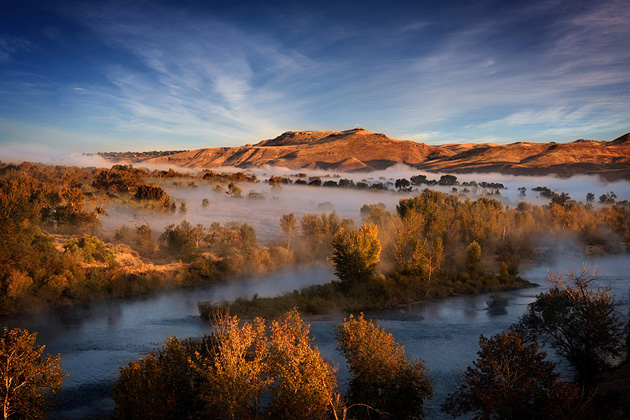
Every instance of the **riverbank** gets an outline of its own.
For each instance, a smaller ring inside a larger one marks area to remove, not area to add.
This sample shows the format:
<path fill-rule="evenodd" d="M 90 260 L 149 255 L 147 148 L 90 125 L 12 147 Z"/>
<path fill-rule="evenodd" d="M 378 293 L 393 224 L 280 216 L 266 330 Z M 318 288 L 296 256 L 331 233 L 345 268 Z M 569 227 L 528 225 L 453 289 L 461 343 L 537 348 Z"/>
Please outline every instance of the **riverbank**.
<path fill-rule="evenodd" d="M 428 300 L 465 295 L 513 290 L 539 286 L 519 277 L 506 281 L 497 276 L 485 275 L 475 285 L 457 279 L 431 283 L 404 282 L 398 279 L 382 276 L 377 276 L 350 290 L 345 290 L 337 280 L 323 285 L 314 285 L 273 297 L 238 298 L 233 301 L 224 301 L 217 303 L 207 301 L 198 303 L 200 315 L 203 319 L 212 320 L 217 312 L 228 312 L 243 319 L 251 319 L 256 317 L 273 318 L 293 308 L 297 308 L 305 319 L 319 318 L 334 314 L 393 309 Z"/>

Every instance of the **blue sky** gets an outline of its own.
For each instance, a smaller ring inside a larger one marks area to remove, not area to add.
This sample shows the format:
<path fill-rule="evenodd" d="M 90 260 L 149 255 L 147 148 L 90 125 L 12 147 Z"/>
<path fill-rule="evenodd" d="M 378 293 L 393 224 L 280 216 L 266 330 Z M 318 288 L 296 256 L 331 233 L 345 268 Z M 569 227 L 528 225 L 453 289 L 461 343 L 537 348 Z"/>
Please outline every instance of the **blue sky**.
<path fill-rule="evenodd" d="M 288 130 L 342 130 L 359 126 L 400 139 L 410 139 L 434 144 L 457 142 L 571 141 L 580 138 L 610 140 L 630 130 L 630 4 L 627 0 L 467 1 L 140 1 L 58 1 L 0 0 L 0 153 L 21 149 L 72 152 L 180 149 L 240 145 L 274 137 Z"/>

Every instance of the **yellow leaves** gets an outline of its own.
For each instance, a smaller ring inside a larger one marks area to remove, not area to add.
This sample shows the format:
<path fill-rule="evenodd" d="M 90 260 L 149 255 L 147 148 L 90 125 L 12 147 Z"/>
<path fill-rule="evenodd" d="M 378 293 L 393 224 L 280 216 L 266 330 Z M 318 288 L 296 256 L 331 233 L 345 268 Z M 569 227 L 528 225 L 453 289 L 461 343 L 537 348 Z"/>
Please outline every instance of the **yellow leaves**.
<path fill-rule="evenodd" d="M 359 281 L 367 279 L 374 274 L 376 266 L 380 259 L 381 247 L 378 237 L 378 228 L 373 224 L 365 224 L 358 230 L 347 231 L 342 228 L 334 237 L 332 243 L 333 252 L 332 259 L 336 267 L 336 273 L 344 286 L 351 286 L 357 284 Z"/>
<path fill-rule="evenodd" d="M 337 349 L 345 356 L 352 377 L 349 391 L 350 403 L 365 404 L 378 411 L 389 413 L 393 418 L 404 419 L 417 418 L 422 415 L 424 399 L 431 395 L 433 389 L 427 377 L 427 371 L 421 361 L 411 361 L 406 358 L 404 348 L 395 341 L 392 335 L 377 326 L 371 321 L 366 321 L 362 313 L 358 318 L 351 316 L 335 329 L 339 345 Z"/>
<path fill-rule="evenodd" d="M 50 396 L 41 391 L 57 392 L 61 383 L 66 375 L 59 364 L 60 357 L 48 355 L 45 359 L 41 358 L 45 347 L 35 345 L 36 333 L 30 333 L 26 330 L 16 329 L 9 329 L 5 327 L 2 332 L 0 339 L 0 401 L 2 401 L 5 417 L 15 415 L 20 418 L 44 418 L 47 404 L 52 400 Z"/>
<path fill-rule="evenodd" d="M 219 316 L 215 323 L 216 351 L 210 358 L 203 358 L 199 353 L 192 363 L 196 370 L 206 378 L 207 382 L 202 397 L 219 417 L 236 418 L 250 418 L 260 414 L 259 402 L 264 393 L 268 393 L 271 401 L 267 409 L 272 418 L 281 419 L 285 418 L 318 419 L 324 417 L 336 386 L 333 369 L 323 360 L 318 350 L 311 345 L 312 339 L 309 335 L 309 326 L 304 324 L 298 312 L 294 309 L 271 323 L 269 334 L 263 318 L 257 318 L 252 322 L 240 322 L 237 316 Z"/>
<path fill-rule="evenodd" d="M 8 281 L 7 291 L 7 295 L 11 298 L 16 299 L 26 295 L 29 293 L 29 290 L 33 283 L 33 281 L 31 277 L 21 271 L 13 270 L 10 275 Z"/>

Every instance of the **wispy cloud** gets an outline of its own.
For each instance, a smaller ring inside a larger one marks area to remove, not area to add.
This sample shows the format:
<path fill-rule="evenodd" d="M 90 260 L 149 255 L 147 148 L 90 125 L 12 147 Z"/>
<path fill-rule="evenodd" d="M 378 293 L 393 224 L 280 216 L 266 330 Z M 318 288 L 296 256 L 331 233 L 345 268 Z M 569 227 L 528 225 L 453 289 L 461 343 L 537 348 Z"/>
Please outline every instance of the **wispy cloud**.
<path fill-rule="evenodd" d="M 507 26 L 517 26 L 522 17 L 514 13 L 501 20 L 481 21 L 450 34 L 438 50 L 416 60 L 414 72 L 404 69 L 399 72 L 408 92 L 396 96 L 403 99 L 413 113 L 419 130 L 428 128 L 439 129 L 445 137 L 481 137 L 490 133 L 508 138 L 519 132 L 531 138 L 532 133 L 579 136 L 582 129 L 588 132 L 603 128 L 602 120 L 609 124 L 608 131 L 630 128 L 627 123 L 630 77 L 630 51 L 623 40 L 630 39 L 630 28 L 619 23 L 630 19 L 627 2 L 602 3 L 582 13 L 557 17 L 553 23 L 557 27 L 548 33 L 539 44 L 526 47 L 521 51 L 507 44 L 489 43 L 487 39 L 499 39 Z M 527 132 L 520 131 L 523 125 L 531 129 Z M 412 116 L 407 116 L 406 121 L 411 124 Z M 475 123 L 465 123 L 467 119 Z"/>
<path fill-rule="evenodd" d="M 21 38 L 13 36 L 0 35 L 0 62 L 6 61 L 10 60 L 11 55 L 16 52 L 22 50 L 28 50 L 32 48 L 31 43 L 26 39 Z"/>
<path fill-rule="evenodd" d="M 208 146 L 255 140 L 265 135 L 276 135 L 293 111 L 292 105 L 285 100 L 282 81 L 300 71 L 306 59 L 298 54 L 274 44 L 262 34 L 251 34 L 224 22 L 202 19 L 172 10 L 156 8 L 148 13 L 126 5 L 121 9 L 105 9 L 102 13 L 86 12 L 80 17 L 103 40 L 134 55 L 142 65 L 138 67 L 122 64 L 106 68 L 106 77 L 116 89 L 112 92 L 108 87 L 93 87 L 93 94 L 102 97 L 110 94 L 111 100 L 127 111 L 125 115 L 118 115 L 116 125 L 121 129 L 154 132 L 184 137 L 188 141 L 194 138 Z"/>

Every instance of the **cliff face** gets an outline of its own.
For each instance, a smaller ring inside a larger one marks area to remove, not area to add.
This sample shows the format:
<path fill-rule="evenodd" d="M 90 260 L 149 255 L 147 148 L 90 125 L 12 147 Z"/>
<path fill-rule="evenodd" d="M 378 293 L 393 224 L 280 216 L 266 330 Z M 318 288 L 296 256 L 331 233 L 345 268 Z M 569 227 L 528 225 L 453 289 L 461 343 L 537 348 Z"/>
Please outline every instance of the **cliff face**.
<path fill-rule="evenodd" d="M 630 133 L 611 141 L 578 140 L 571 143 L 538 143 L 520 142 L 507 145 L 485 144 L 456 144 L 433 146 L 415 142 L 392 139 L 383 134 L 370 132 L 360 128 L 343 131 L 316 131 L 286 132 L 276 138 L 262 141 L 255 145 L 202 149 L 149 159 L 143 162 L 195 168 L 211 168 L 225 166 L 244 168 L 260 167 L 265 165 L 284 167 L 296 170 L 303 169 L 319 169 L 339 171 L 366 171 L 384 169 L 397 163 L 403 163 L 419 169 L 434 172 L 464 173 L 469 172 L 495 172 L 525 175 L 538 175 L 555 174 L 563 176 L 578 174 L 597 174 L 609 179 L 630 179 Z"/>

